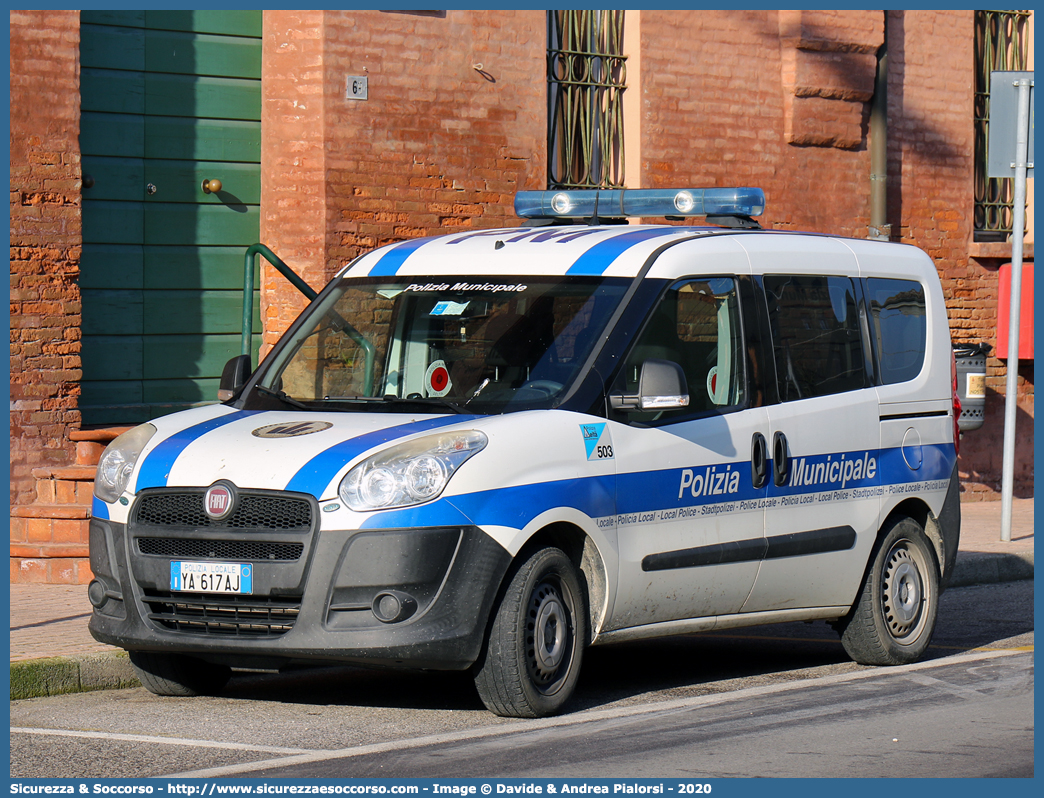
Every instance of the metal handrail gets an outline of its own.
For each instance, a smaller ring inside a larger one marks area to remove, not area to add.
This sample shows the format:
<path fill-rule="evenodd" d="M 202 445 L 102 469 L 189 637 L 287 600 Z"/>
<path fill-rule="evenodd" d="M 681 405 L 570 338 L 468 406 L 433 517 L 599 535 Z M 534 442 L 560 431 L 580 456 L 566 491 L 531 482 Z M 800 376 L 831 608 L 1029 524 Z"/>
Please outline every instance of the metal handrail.
<path fill-rule="evenodd" d="M 256 255 L 260 254 L 284 276 L 304 295 L 311 301 L 317 296 L 316 292 L 284 262 L 266 246 L 260 243 L 252 244 L 246 251 L 244 262 L 244 292 L 242 324 L 242 349 L 241 354 L 250 355 L 251 351 L 254 281 L 253 277 L 255 260 Z"/>
<path fill-rule="evenodd" d="M 260 242 L 250 246 L 246 251 L 244 261 L 244 292 L 242 332 L 242 355 L 251 355 L 254 280 L 253 274 L 256 255 L 261 255 L 310 301 L 314 300 L 318 295 L 304 280 L 266 246 Z M 352 339 L 356 341 L 365 353 L 365 385 L 367 394 L 372 392 L 376 350 L 373 344 L 346 321 L 342 319 L 344 329 Z"/>

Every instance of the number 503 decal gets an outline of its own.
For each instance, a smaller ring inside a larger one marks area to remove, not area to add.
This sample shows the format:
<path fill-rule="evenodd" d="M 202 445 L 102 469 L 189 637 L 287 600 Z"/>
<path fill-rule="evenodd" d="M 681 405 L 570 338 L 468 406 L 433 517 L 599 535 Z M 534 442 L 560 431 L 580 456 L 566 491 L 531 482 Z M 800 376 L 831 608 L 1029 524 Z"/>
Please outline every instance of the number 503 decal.
<path fill-rule="evenodd" d="M 610 432 L 606 423 L 580 424 L 582 435 L 586 450 L 587 461 L 613 459 L 614 455 Z"/>

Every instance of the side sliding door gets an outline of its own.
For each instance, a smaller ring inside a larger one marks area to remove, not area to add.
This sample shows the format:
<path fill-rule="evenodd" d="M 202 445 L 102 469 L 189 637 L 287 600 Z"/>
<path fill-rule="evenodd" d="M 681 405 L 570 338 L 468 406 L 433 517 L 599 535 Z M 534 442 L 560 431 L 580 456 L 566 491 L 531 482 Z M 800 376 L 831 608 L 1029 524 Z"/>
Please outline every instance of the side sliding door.
<path fill-rule="evenodd" d="M 766 511 L 766 555 L 743 612 L 848 606 L 854 598 L 878 530 L 881 501 L 880 423 L 877 394 L 871 375 L 869 342 L 856 258 L 842 242 L 826 238 L 788 237 L 786 247 L 767 248 L 767 236 L 743 239 L 763 291 L 779 402 L 768 406 L 768 437 L 772 461 L 769 505 Z"/>

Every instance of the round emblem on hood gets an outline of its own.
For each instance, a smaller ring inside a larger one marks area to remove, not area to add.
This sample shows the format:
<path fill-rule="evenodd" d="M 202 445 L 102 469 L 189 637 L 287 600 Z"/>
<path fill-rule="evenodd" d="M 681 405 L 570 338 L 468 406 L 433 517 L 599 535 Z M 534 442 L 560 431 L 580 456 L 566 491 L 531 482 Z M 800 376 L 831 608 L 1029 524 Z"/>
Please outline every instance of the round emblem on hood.
<path fill-rule="evenodd" d="M 204 509 L 207 516 L 214 520 L 221 520 L 229 516 L 235 508 L 237 496 L 234 486 L 230 483 L 216 483 L 206 490 L 204 497 Z"/>
<path fill-rule="evenodd" d="M 285 438 L 306 435 L 322 431 L 332 427 L 332 423 L 326 422 L 313 421 L 311 422 L 294 422 L 274 424 L 255 429 L 251 434 L 256 437 L 263 438 Z"/>

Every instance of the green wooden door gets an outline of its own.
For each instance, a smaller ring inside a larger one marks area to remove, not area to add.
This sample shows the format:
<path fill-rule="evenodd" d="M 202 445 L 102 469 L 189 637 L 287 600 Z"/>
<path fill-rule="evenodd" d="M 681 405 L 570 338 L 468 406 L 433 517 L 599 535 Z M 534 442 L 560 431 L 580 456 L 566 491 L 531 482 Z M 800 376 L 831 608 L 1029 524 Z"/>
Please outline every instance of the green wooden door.
<path fill-rule="evenodd" d="M 241 347 L 243 264 L 245 249 L 259 240 L 261 11 L 81 11 L 81 150 L 85 186 L 83 194 L 83 245 L 80 282 L 82 297 L 82 369 L 80 406 L 84 425 L 137 423 L 175 410 L 215 400 L 221 368 Z M 203 180 L 221 180 L 221 191 L 204 193 Z M 256 292 L 254 331 L 261 330 Z"/>

